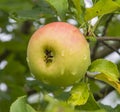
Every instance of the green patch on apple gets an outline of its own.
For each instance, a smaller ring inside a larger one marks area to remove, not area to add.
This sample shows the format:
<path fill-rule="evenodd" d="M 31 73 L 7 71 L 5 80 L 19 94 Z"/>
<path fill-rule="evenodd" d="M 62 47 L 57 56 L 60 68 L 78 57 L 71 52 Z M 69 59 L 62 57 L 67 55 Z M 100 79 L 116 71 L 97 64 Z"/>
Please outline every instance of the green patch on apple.
<path fill-rule="evenodd" d="M 90 65 L 91 62 L 90 57 L 90 52 L 89 45 L 82 33 L 79 30 L 79 29 L 72 25 L 68 23 L 62 22 L 52 22 L 54 23 L 50 23 L 38 29 L 32 36 L 28 44 L 27 53 L 27 59 L 29 67 L 33 75 L 42 82 L 46 84 L 55 86 L 64 87 L 72 85 L 78 82 L 79 81 L 84 77 L 89 65 Z"/>

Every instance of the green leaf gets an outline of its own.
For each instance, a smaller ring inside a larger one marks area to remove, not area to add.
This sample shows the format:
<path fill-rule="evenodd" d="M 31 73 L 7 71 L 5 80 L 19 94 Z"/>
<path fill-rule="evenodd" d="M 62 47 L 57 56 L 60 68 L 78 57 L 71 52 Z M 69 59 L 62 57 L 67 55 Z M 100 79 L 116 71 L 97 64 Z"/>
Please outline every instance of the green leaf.
<path fill-rule="evenodd" d="M 86 9 L 85 18 L 87 20 L 89 20 L 97 16 L 104 15 L 105 14 L 112 13 L 117 10 L 120 10 L 120 5 L 112 0 L 99 0 L 93 7 Z"/>
<path fill-rule="evenodd" d="M 27 97 L 24 96 L 20 97 L 12 104 L 10 108 L 10 112 L 36 112 L 31 106 L 26 103 L 26 98 Z"/>
<path fill-rule="evenodd" d="M 26 51 L 26 46 L 27 46 L 25 42 L 18 41 L 10 40 L 12 41 L 4 42 L 0 42 L 0 47 L 4 47 L 3 48 L 11 51 L 16 52 Z M 22 43 L 23 46 L 21 46 Z"/>
<path fill-rule="evenodd" d="M 88 81 L 90 89 L 93 94 L 99 94 L 100 89 L 101 89 L 98 84 L 97 84 L 95 80 L 93 80 L 89 79 Z"/>
<path fill-rule="evenodd" d="M 30 1 L 18 0 L 9 0 L 11 1 L 7 0 L 1 0 L 0 3 L 0 9 L 7 11 L 12 11 L 23 10 L 28 9 L 32 7 L 32 5 Z"/>
<path fill-rule="evenodd" d="M 79 23 L 83 23 L 84 22 L 84 18 L 85 8 L 84 0 L 72 0 L 73 3 L 75 8 L 74 12 L 76 16 L 77 20 Z"/>
<path fill-rule="evenodd" d="M 32 20 L 36 20 L 42 17 L 46 17 L 49 18 L 53 17 L 53 16 L 55 13 L 55 11 L 51 8 L 49 4 L 43 0 L 38 1 L 34 2 L 37 4 L 32 8 L 22 10 L 18 11 L 20 10 L 16 11 L 14 11 L 10 13 L 11 18 L 13 18 L 18 21 L 19 20 L 20 21 L 29 20 L 27 19 Z"/>
<path fill-rule="evenodd" d="M 114 1 L 120 5 L 120 0 L 116 0 Z"/>
<path fill-rule="evenodd" d="M 60 1 L 56 0 L 45 0 L 56 10 L 57 14 L 61 17 L 60 18 L 64 20 L 65 19 L 65 15 L 68 9 L 68 1 L 66 0 L 58 0 Z"/>
<path fill-rule="evenodd" d="M 3 29 L 4 28 L 7 23 L 8 25 L 8 15 L 9 17 L 8 13 L 4 12 L 6 11 L 0 10 L 0 21 L 3 21 L 1 22 L 0 23 L 0 27 Z"/>
<path fill-rule="evenodd" d="M 105 105 L 101 104 L 100 103 L 101 108 L 103 108 L 108 112 L 113 112 L 113 108 L 110 106 Z"/>
<path fill-rule="evenodd" d="M 107 30 L 106 34 L 107 33 L 106 35 L 108 36 L 115 37 L 120 37 L 120 29 L 119 31 L 120 27 L 120 20 L 118 19 L 119 15 L 120 14 L 116 15 L 115 15 L 113 19 L 115 20 L 113 22 L 112 20 L 109 24 L 109 28 L 108 26 Z M 115 27 L 114 28 L 114 26 L 115 26 Z"/>
<path fill-rule="evenodd" d="M 11 18 L 12 18 L 18 21 L 32 20 L 36 20 L 42 17 L 52 17 L 52 14 L 54 14 L 51 10 L 47 11 L 48 10 L 44 11 L 39 8 L 35 8 L 33 9 L 27 10 L 14 12 L 10 13 Z"/>
<path fill-rule="evenodd" d="M 93 4 L 97 3 L 99 0 L 92 0 Z"/>
<path fill-rule="evenodd" d="M 111 85 L 112 86 L 120 93 L 120 84 L 119 79 L 120 75 L 116 65 L 113 63 L 107 60 L 103 59 L 98 59 L 94 61 L 93 61 L 88 70 L 91 72 L 97 72 L 95 78 L 105 82 Z"/>
<path fill-rule="evenodd" d="M 99 104 L 96 102 L 94 98 L 92 93 L 90 93 L 89 97 L 86 103 L 83 105 L 78 106 L 78 109 L 82 111 L 79 112 L 100 112 L 98 111 L 102 112 L 106 112 L 104 110 L 100 110 L 103 108 L 100 108 Z"/>
<path fill-rule="evenodd" d="M 114 108 L 111 107 L 111 106 L 100 104 L 101 108 L 103 108 L 107 111 L 105 112 L 119 112 L 120 110 L 120 105 L 118 105 Z"/>
<path fill-rule="evenodd" d="M 77 112 L 106 112 L 104 109 L 99 109 L 97 110 L 93 110 L 91 111 L 87 110 L 89 111 L 83 110 L 81 111 L 81 110 Z"/>
<path fill-rule="evenodd" d="M 81 83 L 76 85 L 72 88 L 71 93 L 71 95 L 68 100 L 68 103 L 76 106 L 77 105 L 82 105 L 86 103 L 88 99 L 89 95 L 89 91 L 88 86 L 86 83 Z"/>
<path fill-rule="evenodd" d="M 45 112 L 75 112 L 73 106 L 70 105 L 65 102 L 64 102 L 60 100 L 58 100 L 48 95 L 45 95 L 45 100 L 49 102 L 45 110 Z"/>
<path fill-rule="evenodd" d="M 120 104 L 116 106 L 114 110 L 116 111 L 114 112 L 119 112 L 120 108 Z"/>
<path fill-rule="evenodd" d="M 45 112 L 75 112 L 72 106 L 71 106 L 64 102 L 59 102 L 61 101 L 58 102 L 54 103 L 56 102 L 52 103 L 49 103 L 49 104 L 46 109 Z"/>

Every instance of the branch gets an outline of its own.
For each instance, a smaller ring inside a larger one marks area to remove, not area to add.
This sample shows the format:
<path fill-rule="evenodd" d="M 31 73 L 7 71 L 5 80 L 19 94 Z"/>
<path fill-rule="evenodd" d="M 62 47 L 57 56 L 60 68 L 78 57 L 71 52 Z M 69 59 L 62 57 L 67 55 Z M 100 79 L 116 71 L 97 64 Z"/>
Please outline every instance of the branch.
<path fill-rule="evenodd" d="M 24 34 L 30 34 L 30 31 L 33 24 L 31 23 L 33 22 L 28 20 L 24 22 L 21 27 L 21 32 Z"/>
<path fill-rule="evenodd" d="M 120 41 L 120 37 L 96 37 L 97 41 Z"/>

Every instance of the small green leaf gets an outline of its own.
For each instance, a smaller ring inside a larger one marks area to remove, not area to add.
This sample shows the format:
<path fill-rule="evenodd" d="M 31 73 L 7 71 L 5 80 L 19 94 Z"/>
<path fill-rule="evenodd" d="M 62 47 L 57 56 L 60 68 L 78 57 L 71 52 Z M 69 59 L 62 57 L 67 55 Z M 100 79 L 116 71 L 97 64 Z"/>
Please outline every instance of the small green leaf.
<path fill-rule="evenodd" d="M 60 1 L 56 0 L 46 0 L 56 11 L 58 15 L 59 15 L 61 19 L 64 19 L 66 13 L 68 9 L 68 1 L 66 0 L 58 0 Z"/>
<path fill-rule="evenodd" d="M 98 40 L 93 36 L 86 36 L 86 39 L 90 40 L 88 41 L 96 42 Z"/>
<path fill-rule="evenodd" d="M 120 75 L 116 65 L 113 63 L 107 60 L 103 59 L 98 59 L 94 61 L 93 61 L 88 70 L 91 72 L 97 72 L 95 78 L 99 80 L 101 80 L 111 85 L 112 86 L 120 93 L 120 84 L 119 79 Z"/>
<path fill-rule="evenodd" d="M 64 102 L 62 102 L 58 101 L 60 102 L 48 103 L 50 104 L 46 107 L 45 112 L 75 112 L 73 107 Z"/>
<path fill-rule="evenodd" d="M 111 13 L 117 10 L 120 10 L 120 5 L 112 0 L 99 0 L 93 7 L 86 9 L 85 18 L 87 20 L 89 20 L 97 16 L 103 15 L 106 14 Z"/>
<path fill-rule="evenodd" d="M 31 106 L 26 103 L 26 98 L 27 97 L 24 96 L 20 97 L 12 104 L 10 108 L 10 112 L 36 112 Z"/>
<path fill-rule="evenodd" d="M 46 106 L 45 112 L 75 112 L 73 106 L 72 106 L 65 102 L 57 99 L 48 95 L 45 95 L 44 99 L 45 97 L 45 99 L 48 103 L 47 108 Z"/>
<path fill-rule="evenodd" d="M 74 86 L 71 91 L 71 95 L 68 100 L 68 103 L 76 106 L 77 105 L 82 105 L 86 103 L 88 99 L 89 95 L 89 91 L 88 86 L 86 83 L 81 83 L 79 84 Z"/>

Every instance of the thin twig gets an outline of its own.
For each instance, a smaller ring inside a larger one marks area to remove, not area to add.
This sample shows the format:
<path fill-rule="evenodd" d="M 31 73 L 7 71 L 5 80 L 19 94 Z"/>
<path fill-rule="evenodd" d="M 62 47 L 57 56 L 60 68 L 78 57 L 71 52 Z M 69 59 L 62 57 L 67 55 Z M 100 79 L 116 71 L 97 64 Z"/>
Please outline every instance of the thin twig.
<path fill-rule="evenodd" d="M 107 42 L 102 41 L 101 43 L 108 47 L 109 48 L 113 50 L 120 55 L 120 51 L 119 53 L 118 50 L 115 48 L 106 43 Z"/>
<path fill-rule="evenodd" d="M 96 54 L 94 58 L 94 59 L 103 58 L 113 52 L 113 50 L 108 48 L 106 47 L 108 46 L 102 46 L 103 49 L 100 50 L 98 47 L 99 50 L 97 50 Z M 119 49 L 120 47 L 120 42 L 116 41 L 114 43 L 110 43 L 110 46 L 114 46 L 115 49 Z M 99 47 L 100 47 L 100 46 L 99 45 Z"/>

